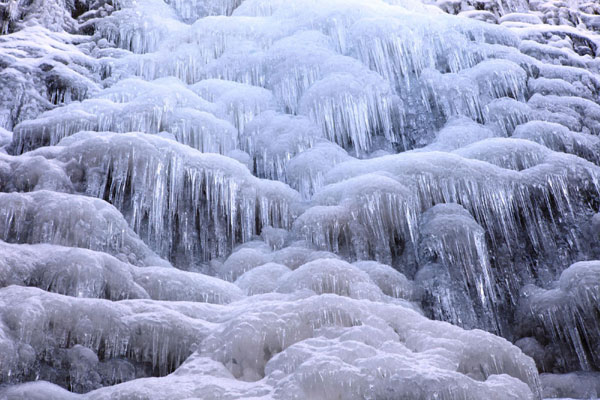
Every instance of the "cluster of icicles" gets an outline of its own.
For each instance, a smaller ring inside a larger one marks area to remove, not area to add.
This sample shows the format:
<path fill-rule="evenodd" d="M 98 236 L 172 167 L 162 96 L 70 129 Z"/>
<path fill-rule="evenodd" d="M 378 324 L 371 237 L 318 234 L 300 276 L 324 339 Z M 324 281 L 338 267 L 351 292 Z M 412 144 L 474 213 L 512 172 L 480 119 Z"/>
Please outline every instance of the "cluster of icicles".
<path fill-rule="evenodd" d="M 432 5 L 409 0 L 231 0 L 18 1 L 0 2 L 0 53 L 10 67 L 0 73 L 1 94 L 18 93 L 0 102 L 0 398 L 89 399 L 263 398 L 284 399 L 522 399 L 599 394 L 594 371 L 600 369 L 599 265 L 600 205 L 600 62 L 595 59 L 600 37 L 590 29 L 600 25 L 600 10 L 583 3 L 572 9 L 550 2 L 544 6 L 513 1 Z"/>

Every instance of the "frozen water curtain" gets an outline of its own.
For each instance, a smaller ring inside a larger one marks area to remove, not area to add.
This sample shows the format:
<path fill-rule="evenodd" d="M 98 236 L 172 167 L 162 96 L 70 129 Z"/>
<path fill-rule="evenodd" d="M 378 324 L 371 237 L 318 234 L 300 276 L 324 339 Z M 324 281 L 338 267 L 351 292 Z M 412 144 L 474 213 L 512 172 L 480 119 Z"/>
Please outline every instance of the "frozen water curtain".
<path fill-rule="evenodd" d="M 600 2 L 589 0 L 0 0 L 0 400 L 256 399 L 485 400 L 599 397 L 600 387 Z"/>

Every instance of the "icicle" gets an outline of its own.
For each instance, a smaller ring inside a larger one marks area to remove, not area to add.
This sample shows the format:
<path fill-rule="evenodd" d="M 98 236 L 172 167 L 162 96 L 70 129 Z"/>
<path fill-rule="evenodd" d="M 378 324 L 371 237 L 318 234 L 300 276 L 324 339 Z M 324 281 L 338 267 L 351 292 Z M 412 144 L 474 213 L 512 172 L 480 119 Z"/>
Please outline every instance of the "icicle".
<path fill-rule="evenodd" d="M 394 180 L 381 175 L 367 174 L 323 189 L 316 197 L 317 202 L 323 204 L 335 202 L 340 205 L 314 206 L 299 217 L 294 223 L 294 229 L 317 247 L 336 253 L 341 253 L 355 259 L 369 259 L 373 257 L 378 261 L 390 263 L 396 255 L 397 247 L 414 242 L 416 235 L 416 211 L 418 206 L 414 197 L 405 187 Z"/>
<path fill-rule="evenodd" d="M 558 365 L 562 370 L 579 369 L 587 371 L 597 368 L 600 363 L 600 354 L 597 350 L 599 343 L 600 322 L 597 317 L 598 313 L 598 301 L 600 297 L 600 266 L 598 261 L 574 263 L 562 273 L 555 289 L 545 290 L 532 286 L 528 286 L 523 289 L 519 315 L 523 329 L 530 330 L 539 336 L 542 332 L 534 330 L 538 327 L 543 328 L 543 335 L 540 339 L 548 340 L 562 351 L 558 354 Z"/>
<path fill-rule="evenodd" d="M 296 193 L 284 184 L 259 180 L 251 176 L 246 168 L 237 162 L 215 154 L 200 153 L 176 143 L 152 136 L 136 134 L 82 133 L 70 138 L 60 158 L 65 161 L 75 159 L 87 170 L 96 172 L 85 181 L 86 194 L 96 197 L 104 198 L 123 212 L 133 229 L 161 255 L 180 259 L 173 259 L 178 264 L 185 262 L 195 264 L 217 257 L 226 255 L 234 244 L 248 241 L 265 226 L 289 228 L 292 222 L 292 211 L 290 205 L 296 197 Z M 86 152 L 93 152 L 95 157 L 85 157 Z M 171 227 L 177 229 L 165 229 L 165 225 Z M 215 242 L 214 238 L 224 238 Z"/>
<path fill-rule="evenodd" d="M 468 293 L 469 299 L 477 307 L 473 307 L 475 321 L 467 317 L 468 313 L 461 313 L 451 320 L 454 324 L 471 328 L 476 327 L 484 327 L 490 331 L 501 331 L 498 322 L 499 318 L 496 305 L 500 302 L 495 284 L 497 278 L 493 274 L 488 255 L 488 250 L 485 238 L 485 232 L 461 206 L 454 204 L 440 204 L 433 207 L 423 214 L 421 218 L 419 245 L 419 262 L 421 266 L 429 262 L 438 262 L 447 269 L 446 273 L 449 279 L 447 290 Z M 444 301 L 450 301 L 463 293 L 448 293 L 438 300 Z M 450 308 L 441 306 L 441 309 L 451 313 L 452 308 L 460 309 L 464 304 L 450 304 Z M 435 291 L 436 280 L 425 286 L 427 291 Z"/>
<path fill-rule="evenodd" d="M 326 78 L 314 84 L 304 96 L 301 103 L 300 112 L 308 116 L 320 126 L 326 138 L 342 147 L 352 149 L 357 155 L 361 155 L 371 150 L 373 136 L 382 135 L 391 142 L 397 142 L 401 140 L 393 128 L 393 121 L 398 117 L 394 117 L 395 99 L 386 87 L 377 87 L 375 82 L 373 86 L 365 88 L 365 82 L 355 81 L 353 77 L 343 74 L 330 75 Z"/>

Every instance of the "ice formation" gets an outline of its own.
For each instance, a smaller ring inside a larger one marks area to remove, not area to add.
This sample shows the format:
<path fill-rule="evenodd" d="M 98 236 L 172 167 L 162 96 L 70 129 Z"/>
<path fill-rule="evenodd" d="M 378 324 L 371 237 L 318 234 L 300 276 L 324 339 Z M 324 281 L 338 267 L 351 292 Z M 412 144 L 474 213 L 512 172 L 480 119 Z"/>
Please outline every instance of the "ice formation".
<path fill-rule="evenodd" d="M 0 399 L 386 399 L 491 399 L 594 398 L 600 395 L 600 6 L 591 0 L 89 0 L 0 0 Z"/>

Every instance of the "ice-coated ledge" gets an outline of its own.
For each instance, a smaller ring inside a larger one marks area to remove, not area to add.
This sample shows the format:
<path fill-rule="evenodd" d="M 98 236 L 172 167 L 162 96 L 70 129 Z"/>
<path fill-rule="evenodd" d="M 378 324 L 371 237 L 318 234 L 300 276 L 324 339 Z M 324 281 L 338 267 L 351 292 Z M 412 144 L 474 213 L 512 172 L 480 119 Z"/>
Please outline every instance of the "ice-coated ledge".
<path fill-rule="evenodd" d="M 530 399 L 599 396 L 600 332 L 598 325 L 600 168 L 600 9 L 595 2 L 546 0 L 73 0 L 0 0 L 0 399 L 241 399 Z"/>

